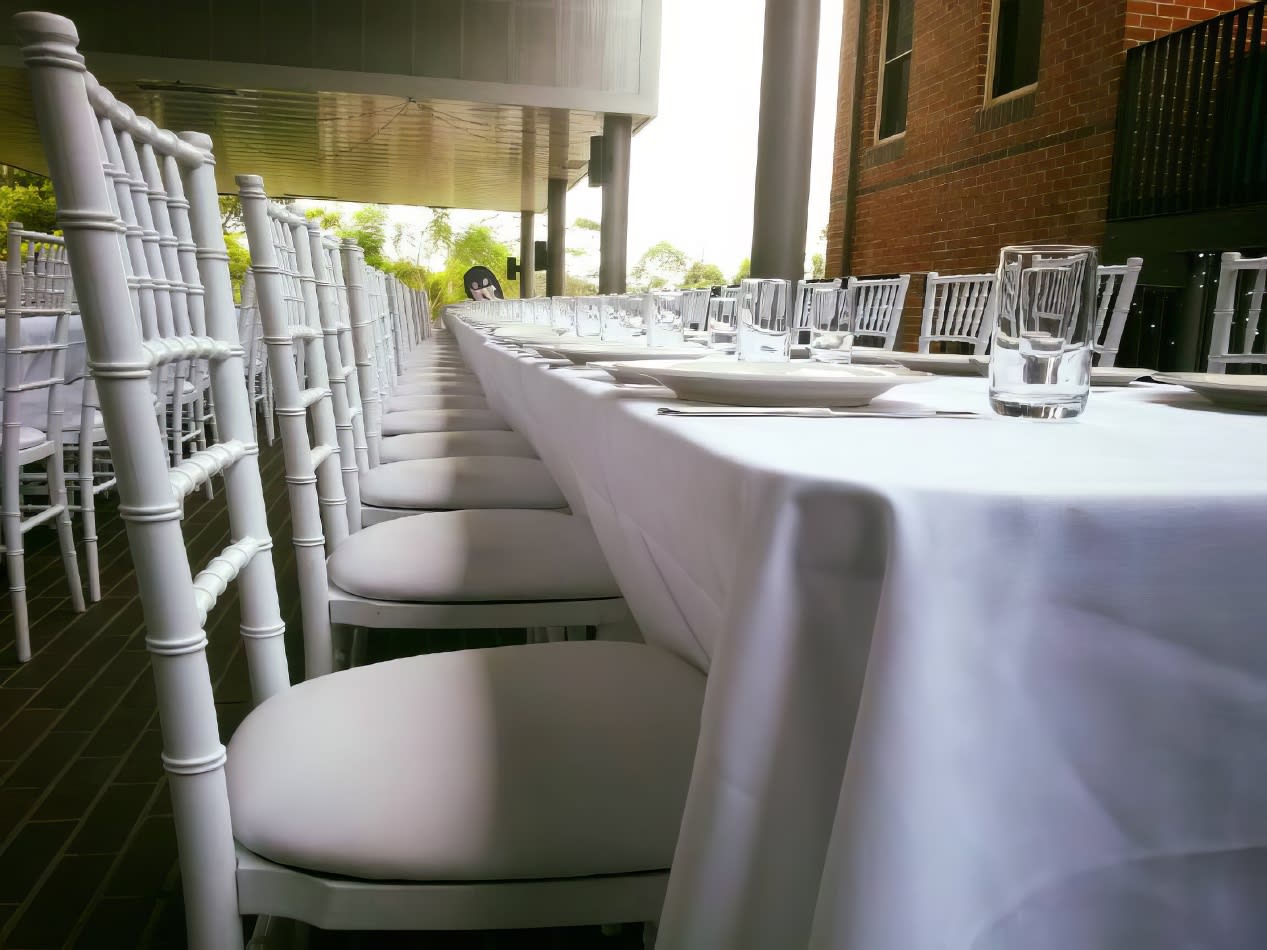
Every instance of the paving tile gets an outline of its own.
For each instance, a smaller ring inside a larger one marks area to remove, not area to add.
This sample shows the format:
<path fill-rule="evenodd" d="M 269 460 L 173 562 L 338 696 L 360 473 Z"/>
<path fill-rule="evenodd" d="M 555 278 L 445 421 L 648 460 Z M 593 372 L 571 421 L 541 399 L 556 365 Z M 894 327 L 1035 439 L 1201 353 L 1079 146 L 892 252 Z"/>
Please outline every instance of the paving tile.
<path fill-rule="evenodd" d="M 57 675 L 37 691 L 28 705 L 30 708 L 62 710 L 69 706 L 92 680 L 100 674 L 101 670 L 99 666 L 90 666 L 71 663 L 59 671 Z"/>
<path fill-rule="evenodd" d="M 24 819 L 43 792 L 40 788 L 0 786 L 0 842 L 5 841 Z"/>
<path fill-rule="evenodd" d="M 32 889 L 40 875 L 55 858 L 58 851 L 73 832 L 76 825 L 75 821 L 55 822 L 27 822 L 0 855 L 0 902 L 23 901 Z"/>
<path fill-rule="evenodd" d="M 20 905 L 13 903 L 0 903 L 0 930 L 1 932 L 17 910 Z"/>
<path fill-rule="evenodd" d="M 137 947 L 153 906 L 153 898 L 105 898 L 90 912 L 78 937 L 72 944 L 73 950 L 100 950 L 104 946 L 123 948 Z"/>
<path fill-rule="evenodd" d="M 106 855 L 75 855 L 62 858 L 57 864 L 48 880 L 14 922 L 7 938 L 8 945 L 26 950 L 42 950 L 62 947 L 75 929 L 80 913 L 88 904 L 108 869 L 113 858 Z"/>
<path fill-rule="evenodd" d="M 176 867 L 177 853 L 174 824 L 170 815 L 149 817 L 141 821 L 106 884 L 106 895 L 112 897 L 130 897 L 147 899 L 150 908 L 167 887 Z"/>
<path fill-rule="evenodd" d="M 161 734 L 157 729 L 151 728 L 140 735 L 138 742 L 124 760 L 115 780 L 119 782 L 157 782 L 163 775 L 161 759 Z"/>
<path fill-rule="evenodd" d="M 59 711 L 27 708 L 20 711 L 10 718 L 7 724 L 0 728 L 0 759 L 15 759 L 43 736 L 58 718 Z"/>
<path fill-rule="evenodd" d="M 78 755 L 90 737 L 88 732 L 61 731 L 56 729 L 44 736 L 24 758 L 17 762 L 12 771 L 4 778 L 7 785 L 24 787 L 47 787 L 66 766 Z"/>
<path fill-rule="evenodd" d="M 36 688 L 21 688 L 0 686 L 0 726 L 2 726 L 15 714 L 33 697 L 40 691 Z"/>
<path fill-rule="evenodd" d="M 155 791 L 154 784 L 130 784 L 126 785 L 112 785 L 105 790 L 87 815 L 83 825 L 71 840 L 67 849 L 68 854 L 117 854 Z"/>
<path fill-rule="evenodd" d="M 90 805 L 110 780 L 119 763 L 117 759 L 108 757 L 90 757 L 84 756 L 77 759 L 49 791 L 32 817 L 36 820 L 55 820 L 78 819 L 84 815 Z"/>

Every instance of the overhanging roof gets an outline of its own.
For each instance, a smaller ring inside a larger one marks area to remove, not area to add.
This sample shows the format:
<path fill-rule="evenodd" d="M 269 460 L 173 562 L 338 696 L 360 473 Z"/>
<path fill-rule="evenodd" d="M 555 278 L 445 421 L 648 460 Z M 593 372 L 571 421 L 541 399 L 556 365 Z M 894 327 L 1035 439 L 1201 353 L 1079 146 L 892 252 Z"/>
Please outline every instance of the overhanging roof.
<path fill-rule="evenodd" d="M 232 22 L 249 3 L 210 0 L 205 4 L 80 1 L 37 4 L 75 19 L 89 69 L 119 98 L 168 129 L 206 131 L 215 141 L 219 187 L 233 192 L 235 174 L 261 174 L 272 195 L 497 210 L 544 209 L 548 177 L 565 177 L 572 185 L 587 173 L 590 136 L 600 134 L 605 111 L 632 114 L 637 129 L 655 113 L 660 0 L 344 0 L 340 24 L 321 21 L 336 5 L 309 0 L 257 4 L 256 13 L 305 43 L 243 42 L 260 23 Z M 19 51 L 11 44 L 0 48 L 0 161 L 42 173 L 45 167 Z M 166 7 L 167 27 L 119 30 L 116 24 L 143 19 Z M 6 26 L 10 13 L 32 4 L 0 0 L 0 26 Z M 487 25 L 497 12 L 505 17 L 491 33 Z"/>

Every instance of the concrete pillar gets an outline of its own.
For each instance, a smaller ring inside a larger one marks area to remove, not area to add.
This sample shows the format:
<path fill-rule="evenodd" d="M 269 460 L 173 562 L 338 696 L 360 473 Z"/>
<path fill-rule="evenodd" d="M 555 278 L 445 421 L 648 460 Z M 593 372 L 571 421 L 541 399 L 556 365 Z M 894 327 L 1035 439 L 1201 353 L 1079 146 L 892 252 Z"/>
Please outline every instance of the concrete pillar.
<path fill-rule="evenodd" d="M 607 114 L 604 119 L 603 148 L 604 168 L 602 174 L 602 215 L 600 235 L 600 254 L 599 287 L 600 293 L 622 293 L 626 291 L 629 170 L 629 161 L 632 125 L 631 116 Z"/>
<path fill-rule="evenodd" d="M 568 182 L 565 178 L 552 178 L 548 179 L 547 208 L 547 241 L 548 253 L 546 283 L 546 293 L 550 296 L 559 296 L 564 295 L 566 251 L 566 198 Z"/>
<path fill-rule="evenodd" d="M 751 276 L 800 280 L 804 273 L 820 5 L 818 0 L 766 0 L 765 25 L 756 171 Z"/>
<path fill-rule="evenodd" d="M 535 292 L 535 213 L 530 210 L 522 210 L 520 216 L 521 233 L 520 238 L 520 272 L 519 281 L 520 297 L 525 298 L 533 296 Z"/>

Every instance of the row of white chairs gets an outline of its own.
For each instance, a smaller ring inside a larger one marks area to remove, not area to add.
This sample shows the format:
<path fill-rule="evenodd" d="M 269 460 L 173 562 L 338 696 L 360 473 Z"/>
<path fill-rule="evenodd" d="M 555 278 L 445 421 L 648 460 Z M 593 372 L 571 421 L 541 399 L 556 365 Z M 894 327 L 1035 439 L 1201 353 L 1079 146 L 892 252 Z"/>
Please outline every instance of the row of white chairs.
<path fill-rule="evenodd" d="M 934 345 L 957 344 L 980 356 L 988 349 L 996 305 L 996 274 L 992 273 L 949 275 L 931 272 L 926 275 L 918 350 L 927 353 Z M 800 282 L 795 296 L 791 324 L 793 328 L 809 327 L 809 295 L 814 287 L 825 284 L 846 288 L 853 295 L 852 306 L 855 339 L 859 344 L 895 349 L 911 275 L 903 274 L 888 278 L 862 278 L 851 276 L 843 280 Z M 1142 265 L 1142 258 L 1131 257 L 1123 265 L 1099 266 L 1095 336 L 1099 366 L 1113 366 Z"/>
<path fill-rule="evenodd" d="M 254 410 L 220 226 L 211 141 L 205 134 L 166 132 L 117 101 L 86 72 L 73 23 L 54 14 L 28 13 L 15 17 L 72 265 L 137 579 L 157 689 L 165 768 L 171 787 L 191 948 L 240 948 L 243 915 L 257 915 L 260 946 L 292 919 L 331 929 L 476 929 L 655 920 L 659 914 L 696 744 L 705 675 L 664 648 L 640 641 L 588 522 L 573 513 L 530 445 L 482 401 L 482 390 L 451 337 L 401 320 L 400 288 L 367 266 L 359 246 L 332 238 L 291 209 L 269 202 L 259 178 L 239 178 L 252 259 L 253 287 L 283 450 L 299 583 L 307 682 L 291 688 L 268 518 L 259 472 Z M 255 706 L 225 748 L 220 738 L 206 655 L 205 622 L 234 583 Z M 545 629 L 541 644 L 436 654 L 355 667 L 366 628 L 504 628 Z M 208 377 L 216 416 L 205 447 L 177 461 L 153 408 L 154 396 L 178 366 L 198 367 Z M 113 187 L 118 154 L 133 151 L 158 177 L 146 188 L 160 248 L 171 248 L 178 268 L 147 284 L 138 279 L 128 235 L 139 214 L 131 190 Z M 228 544 L 206 566 L 190 565 L 180 518 L 182 498 L 219 479 L 230 522 Z M 151 317 L 161 306 L 189 317 L 162 324 Z"/>

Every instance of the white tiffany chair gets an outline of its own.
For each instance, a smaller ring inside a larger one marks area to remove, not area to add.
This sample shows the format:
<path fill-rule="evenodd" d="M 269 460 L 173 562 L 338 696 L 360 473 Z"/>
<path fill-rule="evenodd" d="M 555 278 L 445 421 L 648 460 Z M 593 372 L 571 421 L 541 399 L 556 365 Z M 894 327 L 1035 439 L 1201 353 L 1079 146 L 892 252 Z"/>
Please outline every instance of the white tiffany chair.
<path fill-rule="evenodd" d="M 1115 363 L 1127 317 L 1131 306 L 1143 260 L 1138 257 L 1130 257 L 1123 265 L 1103 265 L 1098 268 L 1097 309 L 1094 340 L 1099 367 L 1113 367 Z"/>
<path fill-rule="evenodd" d="M 1225 373 L 1230 365 L 1267 365 L 1267 354 L 1264 350 L 1262 320 L 1264 300 L 1267 292 L 1267 257 L 1245 259 L 1237 252 L 1227 252 L 1222 255 L 1213 316 L 1213 324 L 1207 371 L 1214 373 Z"/>
<path fill-rule="evenodd" d="M 931 343 L 951 343 L 971 345 L 973 355 L 983 355 L 988 348 L 995 318 L 997 304 L 996 278 L 994 273 L 946 276 L 931 271 L 927 277 L 918 350 L 923 353 L 929 352 Z"/>
<path fill-rule="evenodd" d="M 258 176 L 239 176 L 240 196 L 247 225 L 247 233 L 260 286 L 260 308 L 271 357 L 278 390 L 286 389 L 290 403 L 279 410 L 301 416 L 301 408 L 317 414 L 313 420 L 317 443 L 338 449 L 343 460 L 343 489 L 348 502 L 347 516 L 350 529 L 424 511 L 482 508 L 562 509 L 567 503 L 541 460 L 520 456 L 498 457 L 481 452 L 471 457 L 417 459 L 383 464 L 362 473 L 356 466 L 354 425 L 345 391 L 333 398 L 310 247 L 319 246 L 309 233 L 317 227 L 302 216 L 267 201 Z M 271 285 L 265 294 L 264 284 L 279 285 L 283 307 L 278 307 L 277 291 Z M 332 418 L 328 427 L 323 419 L 329 405 Z M 336 440 L 335 429 L 345 434 L 343 443 Z M 323 500 L 332 496 L 325 489 L 318 489 Z M 290 441 L 307 437 L 292 431 Z M 440 401 L 450 397 L 413 397 Z M 346 378 L 339 378 L 338 385 L 346 388 Z M 290 377 L 283 383 L 279 377 L 285 372 Z M 319 393 L 332 397 L 328 403 Z"/>
<path fill-rule="evenodd" d="M 50 522 L 56 528 L 73 609 L 81 613 L 85 608 L 65 484 L 62 434 L 64 370 L 68 336 L 70 273 L 63 244 L 15 223 L 8 224 L 5 299 L 4 305 L 5 339 L 3 430 L 0 446 L 0 517 L 18 660 L 25 663 L 31 656 L 23 539 L 27 531 Z M 52 333 L 41 335 L 41 343 L 27 340 L 23 323 L 53 320 Z M 24 405 L 40 401 L 41 427 L 24 425 Z M 38 484 L 28 479 L 24 485 L 24 468 L 35 465 L 43 467 L 43 478 Z"/>
<path fill-rule="evenodd" d="M 797 282 L 789 317 L 789 326 L 793 332 L 792 343 L 808 343 L 811 324 L 810 302 L 813 291 L 825 288 L 840 288 L 842 284 L 841 278 L 803 281 Z"/>
<path fill-rule="evenodd" d="M 209 335 L 143 341 L 119 244 L 120 226 L 97 153 L 96 108 L 123 122 L 103 91 L 89 96 L 73 23 L 53 14 L 24 13 L 15 17 L 80 295 L 89 356 L 97 370 L 104 421 L 118 461 L 120 513 L 127 525 L 153 666 L 192 950 L 234 950 L 243 946 L 242 915 L 261 915 L 256 933 L 279 934 L 281 919 L 299 920 L 327 929 L 430 929 L 528 927 L 658 919 L 692 765 L 704 684 L 702 674 L 664 649 L 625 643 L 585 642 L 461 651 L 381 663 L 289 687 L 281 618 L 215 188 L 209 137 L 194 133 L 176 137 L 132 117 L 129 132 L 161 156 L 169 193 L 184 184 Z M 154 409 L 150 373 L 171 359 L 208 358 L 222 441 L 173 468 Z M 256 705 L 225 748 L 219 735 L 206 650 L 205 620 L 233 582 L 239 585 L 243 633 Z M 232 542 L 201 572 L 190 567 L 180 516 L 181 497 L 217 469 L 223 473 Z"/>
<path fill-rule="evenodd" d="M 268 203 L 259 177 L 238 177 L 284 447 L 310 675 L 327 671 L 333 662 L 332 632 L 354 627 L 406 629 L 616 627 L 628 622 L 626 609 L 587 521 L 555 510 L 567 504 L 539 459 L 484 456 L 423 459 L 385 464 L 366 472 L 339 462 L 341 444 L 334 425 L 346 434 L 341 400 L 333 399 L 315 309 L 321 310 L 315 280 L 307 277 L 308 258 L 291 239 L 312 226 L 284 209 Z M 287 283 L 304 287 L 298 310 L 287 306 Z M 305 383 L 298 378 L 295 344 L 303 341 Z M 288 281 L 286 261 L 292 258 L 298 273 Z M 346 637 L 339 646 L 340 663 L 347 661 Z M 309 416 L 316 445 L 309 440 Z"/>
<path fill-rule="evenodd" d="M 854 329 L 855 342 L 860 345 L 873 345 L 885 349 L 893 349 L 895 345 L 906 295 L 910 280 L 910 274 L 903 274 L 893 278 L 863 278 L 849 277 L 846 284 L 848 292 L 853 295 Z"/>
<path fill-rule="evenodd" d="M 263 343 L 254 286 L 254 275 L 249 268 L 242 284 L 238 324 L 240 338 L 245 349 L 245 373 L 252 404 L 252 420 L 258 432 L 258 420 L 262 415 L 267 442 L 271 445 L 274 440 L 274 418 L 271 387 L 267 373 L 267 356 Z"/>

